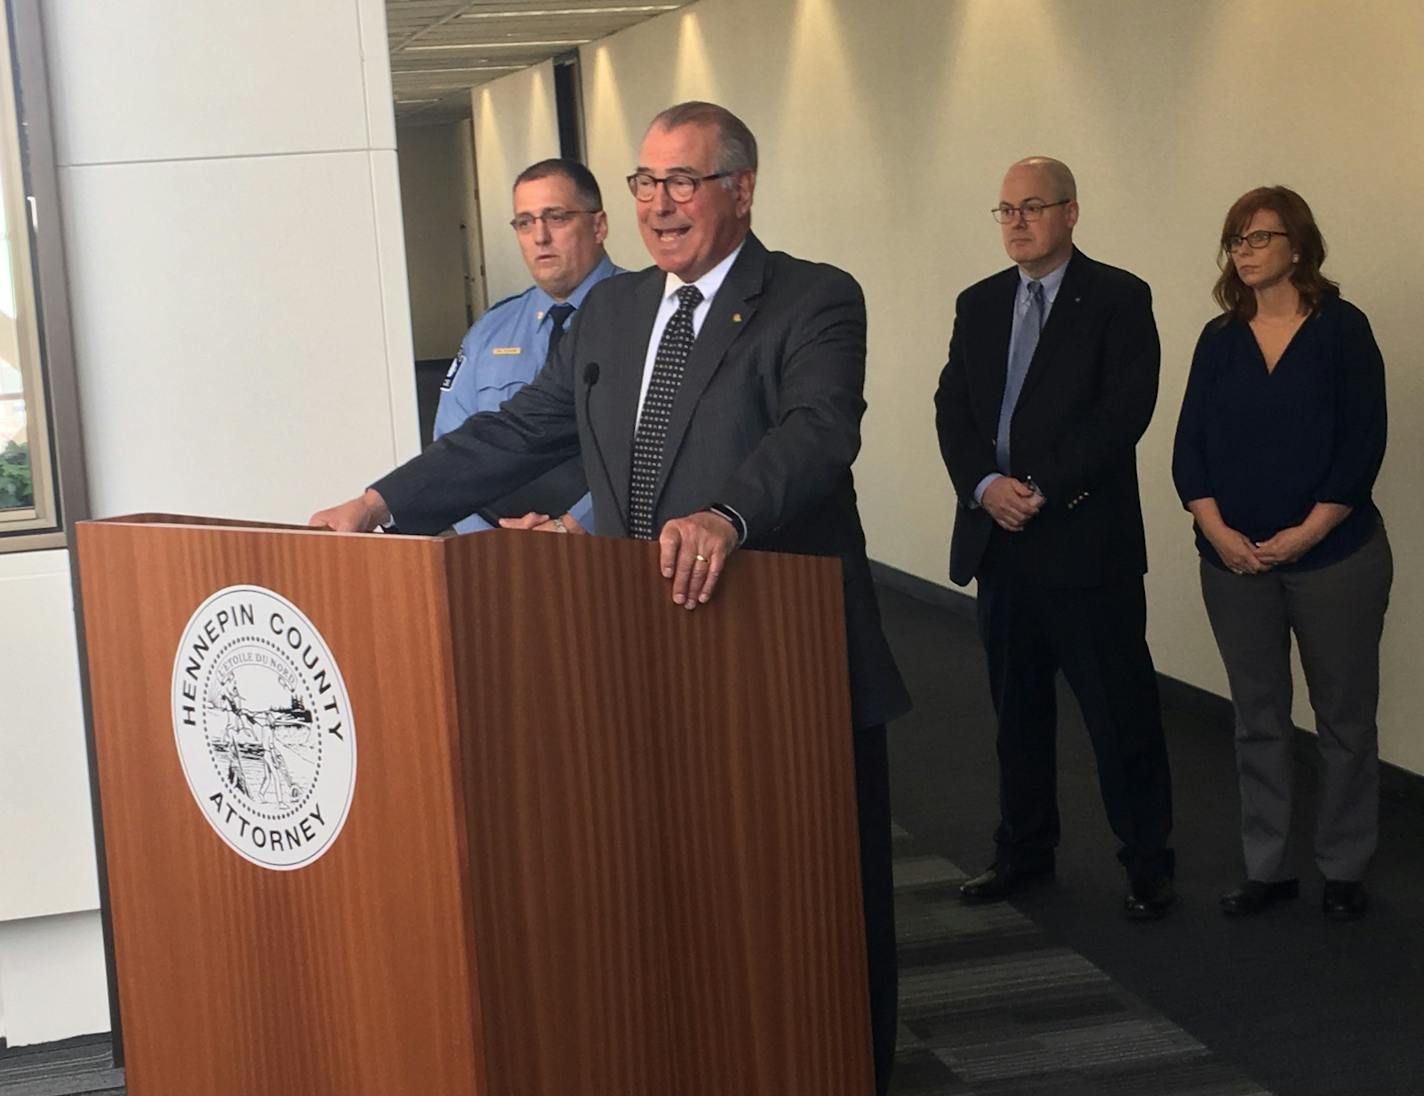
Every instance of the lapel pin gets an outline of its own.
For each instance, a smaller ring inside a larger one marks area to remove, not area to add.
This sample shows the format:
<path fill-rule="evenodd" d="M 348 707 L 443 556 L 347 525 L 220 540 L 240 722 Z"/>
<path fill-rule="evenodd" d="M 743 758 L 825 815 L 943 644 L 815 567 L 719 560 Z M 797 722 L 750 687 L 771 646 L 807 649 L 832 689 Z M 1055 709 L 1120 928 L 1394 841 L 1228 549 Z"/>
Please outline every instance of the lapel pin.
<path fill-rule="evenodd" d="M 737 312 L 732 314 L 731 319 L 732 323 L 738 323 L 742 322 L 742 317 L 741 313 Z"/>

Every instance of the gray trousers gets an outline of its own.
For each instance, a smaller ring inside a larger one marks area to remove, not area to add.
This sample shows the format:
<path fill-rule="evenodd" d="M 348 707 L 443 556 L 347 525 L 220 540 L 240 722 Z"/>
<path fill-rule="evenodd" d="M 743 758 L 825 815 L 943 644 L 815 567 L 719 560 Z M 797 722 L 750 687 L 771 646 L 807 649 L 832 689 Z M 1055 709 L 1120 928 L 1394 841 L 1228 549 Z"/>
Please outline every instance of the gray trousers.
<path fill-rule="evenodd" d="M 1316 865 L 1327 880 L 1361 880 L 1377 845 L 1379 770 L 1376 714 L 1379 690 L 1379 645 L 1392 579 L 1392 555 L 1382 523 L 1369 541 L 1345 560 L 1311 571 L 1238 575 L 1201 562 L 1201 581 L 1205 605 L 1228 676 L 1236 718 L 1235 741 L 1241 805 L 1243 848 L 1247 879 L 1269 882 L 1293 877 L 1290 846 L 1294 733 L 1292 718 L 1291 632 L 1295 634 L 1316 722 L 1321 769 L 1315 849 Z"/>

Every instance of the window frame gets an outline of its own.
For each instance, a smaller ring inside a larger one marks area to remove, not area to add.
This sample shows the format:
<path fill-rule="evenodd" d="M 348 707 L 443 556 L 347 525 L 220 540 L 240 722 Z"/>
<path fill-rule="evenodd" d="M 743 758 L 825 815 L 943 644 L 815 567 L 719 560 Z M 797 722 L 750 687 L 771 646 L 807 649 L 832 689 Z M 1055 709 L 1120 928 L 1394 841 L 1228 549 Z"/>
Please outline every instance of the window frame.
<path fill-rule="evenodd" d="M 8 41 L 0 43 L 1 79 L 0 100 L 0 140 L 7 141 L 0 154 L 8 158 L 7 171 L 16 170 L 22 193 L 8 196 L 6 214 L 13 248 L 20 261 L 15 262 L 18 337 L 28 344 L 28 356 L 22 347 L 20 369 L 31 429 L 28 433 L 36 506 L 32 516 L 0 515 L 0 553 L 65 547 L 68 526 L 89 516 L 79 412 L 50 101 L 39 0 L 4 0 Z M 29 255 L 18 256 L 21 245 Z"/>

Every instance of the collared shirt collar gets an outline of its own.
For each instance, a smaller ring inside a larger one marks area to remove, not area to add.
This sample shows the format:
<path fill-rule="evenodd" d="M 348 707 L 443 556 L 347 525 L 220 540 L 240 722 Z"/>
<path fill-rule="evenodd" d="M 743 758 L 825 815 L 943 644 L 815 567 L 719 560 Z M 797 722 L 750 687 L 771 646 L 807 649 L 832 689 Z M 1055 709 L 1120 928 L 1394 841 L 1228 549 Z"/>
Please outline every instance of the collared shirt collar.
<path fill-rule="evenodd" d="M 1035 280 L 1041 283 L 1044 293 L 1044 301 L 1046 308 L 1051 307 L 1061 286 L 1068 266 L 1072 259 L 1071 253 L 1069 258 L 1052 271 L 1038 279 L 1030 278 L 1020 267 L 1019 272 L 1020 279 L 1017 299 L 1022 300 L 1026 299 L 1026 287 L 1029 282 Z"/>
<path fill-rule="evenodd" d="M 745 244 L 745 238 L 733 251 L 700 278 L 692 283 L 686 283 L 675 274 L 670 272 L 666 274 L 663 299 L 670 298 L 677 290 L 688 284 L 694 284 L 701 291 L 704 302 L 710 302 L 724 281 L 730 269 Z"/>
<path fill-rule="evenodd" d="M 536 310 L 540 323 L 547 318 L 548 311 L 555 303 L 568 303 L 576 309 L 580 308 L 592 286 L 612 273 L 612 262 L 605 253 L 594 267 L 579 284 L 564 302 L 558 302 L 549 294 L 536 284 L 532 287 L 533 291 L 530 300 Z"/>

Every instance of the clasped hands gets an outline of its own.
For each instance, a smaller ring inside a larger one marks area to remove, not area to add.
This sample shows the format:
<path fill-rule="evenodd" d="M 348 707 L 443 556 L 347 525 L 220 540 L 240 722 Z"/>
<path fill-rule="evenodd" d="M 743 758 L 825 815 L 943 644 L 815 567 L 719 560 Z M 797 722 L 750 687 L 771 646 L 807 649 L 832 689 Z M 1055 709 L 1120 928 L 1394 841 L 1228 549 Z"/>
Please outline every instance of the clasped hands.
<path fill-rule="evenodd" d="M 1045 496 L 1038 490 L 1029 484 L 1010 476 L 1004 475 L 991 480 L 981 493 L 980 504 L 1000 527 L 1009 532 L 1021 532 L 1025 526 L 1039 511 L 1045 503 Z"/>
<path fill-rule="evenodd" d="M 666 522 L 658 538 L 660 547 L 659 565 L 662 576 L 672 582 L 673 602 L 690 610 L 710 600 L 727 561 L 738 545 L 737 531 L 729 520 L 712 511 L 703 511 Z M 319 511 L 309 519 L 309 525 L 341 532 L 370 532 L 390 520 L 390 511 L 380 494 L 368 488 L 362 495 L 334 507 Z M 530 513 L 520 518 L 501 518 L 501 528 L 547 532 L 587 534 L 586 530 L 568 513 L 554 519 L 545 514 Z"/>
<path fill-rule="evenodd" d="M 1319 541 L 1301 526 L 1289 527 L 1278 532 L 1266 541 L 1255 542 L 1236 530 L 1224 526 L 1207 537 L 1228 569 L 1237 574 L 1259 574 L 1267 572 L 1277 565 L 1294 563 L 1313 547 Z"/>

